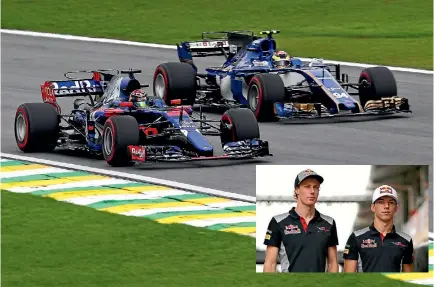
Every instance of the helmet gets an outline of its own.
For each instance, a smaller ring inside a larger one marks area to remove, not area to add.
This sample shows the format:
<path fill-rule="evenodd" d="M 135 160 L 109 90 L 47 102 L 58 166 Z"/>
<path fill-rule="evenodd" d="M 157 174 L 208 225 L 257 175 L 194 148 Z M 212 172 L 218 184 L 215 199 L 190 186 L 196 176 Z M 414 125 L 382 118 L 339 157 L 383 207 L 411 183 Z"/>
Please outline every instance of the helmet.
<path fill-rule="evenodd" d="M 273 54 L 272 58 L 273 64 L 276 68 L 282 68 L 289 67 L 290 65 L 290 56 L 284 51 L 277 51 Z"/>
<path fill-rule="evenodd" d="M 146 91 L 139 89 L 137 89 L 132 92 L 131 92 L 129 97 L 129 101 L 134 102 L 141 102 L 146 101 L 147 97 L 147 95 Z"/>
<path fill-rule="evenodd" d="M 144 108 L 148 106 L 146 100 L 147 102 L 147 92 L 143 90 L 139 89 L 137 89 L 132 92 L 131 92 L 129 97 L 129 101 L 134 103 L 135 105 L 139 107 Z"/>

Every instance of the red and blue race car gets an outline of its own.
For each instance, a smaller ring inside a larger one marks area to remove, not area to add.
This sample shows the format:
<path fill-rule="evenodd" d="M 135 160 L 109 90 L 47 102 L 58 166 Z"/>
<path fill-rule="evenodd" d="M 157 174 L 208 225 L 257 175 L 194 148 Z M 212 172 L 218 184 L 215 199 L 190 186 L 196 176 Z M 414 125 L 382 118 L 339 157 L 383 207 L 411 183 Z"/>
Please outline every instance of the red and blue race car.
<path fill-rule="evenodd" d="M 202 113 L 195 119 L 191 106 L 183 106 L 180 99 L 172 99 L 169 106 L 160 98 L 148 95 L 145 89 L 149 85 L 142 85 L 133 75 L 142 71 L 99 70 L 65 73 L 66 81 L 46 81 L 41 87 L 43 103 L 25 103 L 18 107 L 15 119 L 15 136 L 18 147 L 24 152 L 45 151 L 52 151 L 56 148 L 62 148 L 84 150 L 93 154 L 103 156 L 107 163 L 113 166 L 123 166 L 152 161 L 184 161 L 214 159 L 237 159 L 270 156 L 268 142 L 261 140 L 258 124 L 254 115 L 249 109 L 230 109 L 218 120 L 206 120 Z M 74 102 L 72 111 L 64 115 L 56 99 L 61 97 L 77 97 Z M 221 157 L 214 154 L 214 148 L 204 135 L 219 135 L 224 153 Z M 83 78 L 74 76 L 85 72 L 90 76 Z"/>

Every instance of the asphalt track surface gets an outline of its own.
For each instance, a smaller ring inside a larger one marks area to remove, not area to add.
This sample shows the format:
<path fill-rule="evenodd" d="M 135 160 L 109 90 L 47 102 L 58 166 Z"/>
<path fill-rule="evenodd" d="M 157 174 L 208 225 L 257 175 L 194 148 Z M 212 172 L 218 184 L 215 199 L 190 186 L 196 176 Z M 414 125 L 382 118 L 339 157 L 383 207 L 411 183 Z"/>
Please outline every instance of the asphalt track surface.
<path fill-rule="evenodd" d="M 430 75 L 394 72 L 401 96 L 408 97 L 413 111 L 410 117 L 375 121 L 317 124 L 309 125 L 294 125 L 278 123 L 260 123 L 261 138 L 269 141 L 273 157 L 258 160 L 232 161 L 227 160 L 187 163 L 154 163 L 127 168 L 119 168 L 120 171 L 133 173 L 249 195 L 255 196 L 255 173 L 257 164 L 360 164 L 379 165 L 402 164 L 432 164 L 432 139 L 433 77 Z M 168 61 L 177 61 L 176 50 L 171 50 L 100 43 L 96 43 L 40 38 L 2 34 L 2 48 L 1 147 L 2 152 L 22 155 L 15 143 L 13 125 L 15 111 L 19 104 L 27 102 L 41 102 L 40 85 L 46 80 L 61 80 L 65 71 L 111 68 L 124 69 L 135 68 L 142 69 L 143 73 L 137 77 L 144 82 L 151 83 L 153 72 L 158 64 Z M 113 169 L 102 160 L 91 159 L 83 155 L 75 155 L 59 151 L 51 154 L 27 154 L 27 155 L 46 159 L 108 169 Z M 356 80 L 362 68 L 343 67 L 342 72 L 349 73 L 351 80 Z M 221 59 L 207 59 L 203 58 L 199 60 L 199 68 L 221 63 Z M 218 137 L 209 137 L 210 141 L 216 148 L 216 154 L 222 154 Z M 60 99 L 64 110 L 70 108 L 71 99 Z M 207 113 L 207 118 L 220 119 L 219 113 Z M 288 189 L 292 185 L 293 175 L 289 175 Z"/>

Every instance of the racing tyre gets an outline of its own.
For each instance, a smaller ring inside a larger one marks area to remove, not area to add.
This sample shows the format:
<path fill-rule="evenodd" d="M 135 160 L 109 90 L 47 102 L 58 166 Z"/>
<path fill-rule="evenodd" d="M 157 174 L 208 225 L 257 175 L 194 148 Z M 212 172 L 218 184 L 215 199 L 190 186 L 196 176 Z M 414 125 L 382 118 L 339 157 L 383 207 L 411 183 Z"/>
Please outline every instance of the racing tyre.
<path fill-rule="evenodd" d="M 156 69 L 153 78 L 153 91 L 154 95 L 164 100 L 167 105 L 171 106 L 171 100 L 181 99 L 183 105 L 193 105 L 196 98 L 196 72 L 190 64 L 177 62 L 172 62 L 159 65 Z"/>
<path fill-rule="evenodd" d="M 276 115 L 274 107 L 274 103 L 279 102 L 283 102 L 285 97 L 285 89 L 284 84 L 281 78 L 276 74 L 258 74 L 253 77 L 249 83 L 247 99 L 248 99 L 248 106 L 253 112 L 256 118 L 260 121 L 271 121 L 275 119 Z"/>
<path fill-rule="evenodd" d="M 381 100 L 382 97 L 392 97 L 397 95 L 397 86 L 395 78 L 393 74 L 389 69 L 385 67 L 379 66 L 380 67 L 365 68 L 361 73 L 359 79 L 359 84 L 369 84 L 360 87 L 359 92 L 359 100 L 363 108 L 366 103 L 371 100 Z"/>
<path fill-rule="evenodd" d="M 104 159 L 109 165 L 118 167 L 123 166 L 131 166 L 135 164 L 131 160 L 131 156 L 128 150 L 128 145 L 138 145 L 140 136 L 138 122 L 133 116 L 112 116 L 105 122 L 103 130 L 103 140 L 102 147 Z"/>
<path fill-rule="evenodd" d="M 233 142 L 254 139 L 259 139 L 260 135 L 259 126 L 256 118 L 254 114 L 250 109 L 246 108 L 239 108 L 235 109 L 230 109 L 225 112 L 222 116 L 220 123 L 221 136 L 221 140 L 222 146 L 229 142 Z"/>
<path fill-rule="evenodd" d="M 14 124 L 14 130 L 16 142 L 20 150 L 24 152 L 46 152 L 53 151 L 56 146 L 59 135 L 59 117 L 57 112 L 53 105 L 46 103 L 26 103 L 19 106 L 16 112 Z"/>

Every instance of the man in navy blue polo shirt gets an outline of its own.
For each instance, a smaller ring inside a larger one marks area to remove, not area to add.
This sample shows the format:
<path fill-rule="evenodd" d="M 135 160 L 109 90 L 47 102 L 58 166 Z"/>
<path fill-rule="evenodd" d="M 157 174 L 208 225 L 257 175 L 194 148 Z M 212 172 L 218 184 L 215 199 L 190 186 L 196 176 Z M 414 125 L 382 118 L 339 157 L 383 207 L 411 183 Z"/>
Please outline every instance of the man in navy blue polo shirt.
<path fill-rule="evenodd" d="M 393 223 L 395 213 L 397 212 L 399 202 L 396 190 L 390 186 L 386 185 L 382 185 L 375 189 L 371 204 L 371 210 L 374 214 L 374 221 L 370 226 L 354 232 L 350 235 L 346 244 L 343 256 L 344 260 L 344 272 L 413 272 L 413 242 L 410 236 L 402 232 L 397 232 Z"/>
<path fill-rule="evenodd" d="M 299 173 L 295 180 L 294 189 L 294 197 L 297 201 L 297 205 L 287 212 L 273 217 L 269 223 L 264 242 L 267 247 L 264 265 L 264 272 L 276 272 L 277 260 L 279 254 L 282 272 L 326 272 L 338 272 L 339 270 L 337 259 L 337 249 L 338 241 L 336 225 L 334 219 L 318 212 L 315 207 L 319 193 L 320 185 L 324 179 L 320 176 L 311 170 L 306 170 Z"/>

